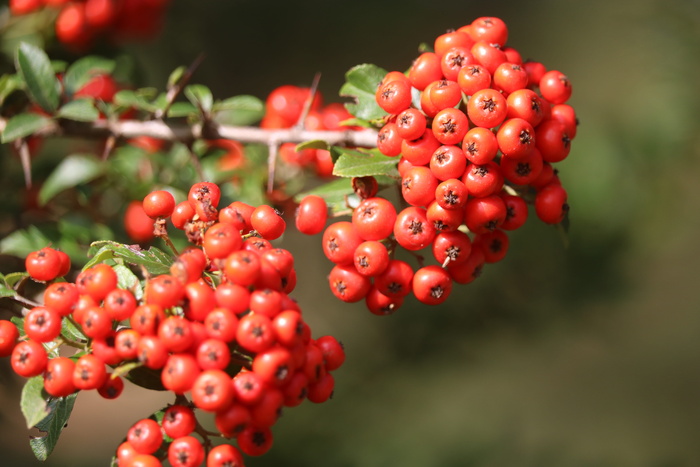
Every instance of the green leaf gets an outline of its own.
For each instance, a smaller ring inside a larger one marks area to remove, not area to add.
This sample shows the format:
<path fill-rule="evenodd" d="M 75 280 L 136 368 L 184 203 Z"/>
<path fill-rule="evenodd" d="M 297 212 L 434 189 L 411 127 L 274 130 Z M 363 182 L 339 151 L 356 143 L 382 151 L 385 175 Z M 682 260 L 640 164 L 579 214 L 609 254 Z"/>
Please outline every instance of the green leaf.
<path fill-rule="evenodd" d="M 57 113 L 57 116 L 71 120 L 87 122 L 91 122 L 97 120 L 99 117 L 99 112 L 94 105 L 92 98 L 81 98 L 67 103 L 60 108 Z"/>
<path fill-rule="evenodd" d="M 199 109 L 189 102 L 174 102 L 167 112 L 167 116 L 172 118 L 185 117 L 189 117 L 189 116 L 197 113 Z"/>
<path fill-rule="evenodd" d="M 353 191 L 350 178 L 341 178 L 324 184 L 311 190 L 296 195 L 295 200 L 299 203 L 306 195 L 316 195 L 323 198 L 333 213 L 348 210 L 347 202 L 347 198 L 353 195 Z"/>
<path fill-rule="evenodd" d="M 371 120 L 379 118 L 387 114 L 376 102 L 375 95 L 378 86 L 387 73 L 387 71 L 375 65 L 369 64 L 361 64 L 350 69 L 346 74 L 346 81 L 340 90 L 340 95 L 344 97 L 349 97 L 353 98 L 354 102 L 344 104 L 349 112 L 355 117 L 366 120 Z"/>
<path fill-rule="evenodd" d="M 64 76 L 63 83 L 65 88 L 70 96 L 79 90 L 95 76 L 102 74 L 111 74 L 115 67 L 115 61 L 97 56 L 87 56 L 78 60 L 69 67 Z"/>
<path fill-rule="evenodd" d="M 206 113 L 211 112 L 213 105 L 213 96 L 209 88 L 203 85 L 195 84 L 184 87 L 184 94 L 190 102 Z"/>
<path fill-rule="evenodd" d="M 343 120 L 340 124 L 340 125 L 345 126 L 358 126 L 366 128 L 375 128 L 375 125 L 373 124 L 369 121 L 361 119 L 355 118 L 349 118 L 351 119 Z"/>
<path fill-rule="evenodd" d="M 151 247 L 147 250 L 143 250 L 137 245 L 126 245 L 111 241 L 98 241 L 92 243 L 89 254 L 94 254 L 94 257 L 86 264 L 85 268 L 89 267 L 108 258 L 118 258 L 122 259 L 128 263 L 143 266 L 150 274 L 157 275 L 169 273 L 169 268 L 173 261 L 172 257 L 155 247 Z M 99 261 L 95 260 L 99 257 Z"/>
<path fill-rule="evenodd" d="M 355 150 L 337 147 L 332 149 L 341 154 L 335 163 L 333 175 L 344 177 L 358 177 L 383 175 L 398 179 L 399 177 L 397 166 L 398 162 L 398 158 L 385 156 L 377 150 L 362 152 Z"/>
<path fill-rule="evenodd" d="M 14 74 L 4 74 L 0 79 L 0 104 L 3 104 L 6 98 L 12 93 L 16 90 L 22 89 L 23 83 L 20 77 Z"/>
<path fill-rule="evenodd" d="M 56 445 L 63 429 L 64 429 L 73 409 L 77 393 L 64 397 L 51 399 L 49 405 L 50 414 L 35 426 L 47 435 L 42 437 L 32 438 L 29 442 L 35 457 L 41 461 L 45 461 L 51 453 Z"/>
<path fill-rule="evenodd" d="M 22 280 L 30 276 L 27 272 L 14 272 L 16 273 L 11 273 L 4 276 L 4 281 L 7 286 L 11 288 L 13 287 Z"/>
<path fill-rule="evenodd" d="M 47 397 L 43 391 L 44 387 L 43 382 L 43 376 L 39 375 L 28 379 L 25 384 L 22 390 L 20 403 L 21 411 L 24 416 L 27 427 L 31 428 L 35 426 L 50 414 L 46 401 Z"/>
<path fill-rule="evenodd" d="M 31 99 L 43 109 L 48 112 L 53 112 L 58 108 L 60 91 L 61 86 L 59 81 L 56 77 L 48 57 L 43 50 L 33 45 L 26 43 L 22 43 L 17 50 L 15 60 L 17 69 L 24 80 Z"/>
<path fill-rule="evenodd" d="M 105 169 L 104 164 L 93 156 L 89 155 L 72 155 L 63 159 L 46 180 L 39 193 L 38 198 L 40 205 L 44 205 L 55 196 L 62 191 L 90 181 L 103 174 Z"/>
<path fill-rule="evenodd" d="M 5 284 L 0 284 L 0 298 L 5 297 L 13 297 L 15 296 L 15 292 L 12 288 L 8 288 Z"/>
<path fill-rule="evenodd" d="M 300 143 L 295 147 L 296 152 L 306 149 L 319 149 L 328 150 L 331 148 L 326 141 L 322 140 L 314 140 Z"/>
<path fill-rule="evenodd" d="M 180 66 L 171 72 L 167 81 L 167 88 L 169 89 L 176 85 L 180 80 L 183 76 L 187 69 L 188 68 L 184 66 Z"/>
<path fill-rule="evenodd" d="M 0 241 L 0 252 L 14 255 L 22 257 L 26 256 L 30 252 L 38 250 L 50 244 L 51 240 L 45 235 L 34 225 L 30 225 L 27 229 L 15 231 Z"/>
<path fill-rule="evenodd" d="M 141 299 L 143 291 L 138 277 L 126 265 L 118 264 L 113 267 L 117 275 L 118 280 L 117 284 L 119 288 L 127 289 L 135 293 L 135 299 Z"/>
<path fill-rule="evenodd" d="M 28 112 L 16 115 L 9 120 L 2 134 L 2 142 L 5 143 L 13 141 L 17 139 L 23 138 L 52 125 L 53 123 L 52 119 L 38 114 L 36 113 Z"/>
<path fill-rule="evenodd" d="M 239 126 L 244 126 L 254 124 L 261 120 L 265 113 L 265 106 L 263 102 L 256 97 L 248 95 L 236 96 L 217 102 L 213 106 L 213 111 L 216 112 L 215 120 L 221 124 Z"/>
<path fill-rule="evenodd" d="M 81 329 L 76 326 L 72 321 L 67 319 L 63 319 L 62 324 L 61 335 L 66 338 L 72 341 L 82 342 L 86 342 L 87 338 L 84 334 Z"/>
<path fill-rule="evenodd" d="M 146 88 L 138 91 L 128 90 L 123 90 L 116 93 L 113 100 L 115 105 L 128 108 L 132 107 L 140 110 L 144 110 L 148 112 L 154 112 L 158 107 L 152 103 L 151 100 L 156 95 L 149 92 L 153 90 Z"/>
<path fill-rule="evenodd" d="M 155 370 L 142 366 L 136 366 L 129 371 L 124 377 L 136 385 L 148 389 L 161 391 L 166 390 L 162 383 L 160 370 Z"/>

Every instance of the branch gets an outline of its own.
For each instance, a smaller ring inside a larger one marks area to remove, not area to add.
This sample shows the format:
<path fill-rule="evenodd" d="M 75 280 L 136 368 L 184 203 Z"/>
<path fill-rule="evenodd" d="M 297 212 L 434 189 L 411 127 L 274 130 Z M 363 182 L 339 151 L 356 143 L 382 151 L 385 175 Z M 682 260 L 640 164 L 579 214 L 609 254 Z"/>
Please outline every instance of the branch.
<path fill-rule="evenodd" d="M 158 139 L 188 143 L 198 139 L 226 139 L 238 141 L 242 143 L 259 143 L 268 145 L 272 142 L 287 142 L 298 143 L 315 140 L 321 140 L 333 145 L 356 147 L 376 147 L 377 134 L 376 130 L 366 129 L 358 131 L 349 130 L 335 131 L 311 131 L 298 128 L 278 129 L 265 129 L 254 127 L 243 127 L 220 125 L 210 122 L 206 125 L 198 124 L 188 125 L 184 123 L 169 123 L 158 121 L 121 120 L 112 122 L 102 119 L 87 123 L 64 120 L 56 121 L 38 131 L 34 135 L 44 137 L 67 136 L 90 138 L 107 138 L 111 136 L 126 138 L 141 136 L 150 136 Z M 5 129 L 7 119 L 0 119 L 0 133 Z"/>

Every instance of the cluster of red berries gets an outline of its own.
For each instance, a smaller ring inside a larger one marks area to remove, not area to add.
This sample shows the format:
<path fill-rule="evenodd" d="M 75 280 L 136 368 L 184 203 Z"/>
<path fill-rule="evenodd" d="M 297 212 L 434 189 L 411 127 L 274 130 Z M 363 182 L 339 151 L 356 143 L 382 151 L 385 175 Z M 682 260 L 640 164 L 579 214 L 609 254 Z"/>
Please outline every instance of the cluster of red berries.
<path fill-rule="evenodd" d="M 45 391 L 53 397 L 64 397 L 80 390 L 97 390 L 105 399 L 117 398 L 125 385 L 120 375 L 126 372 L 138 384 L 133 367 L 156 373 L 163 388 L 176 394 L 182 402 L 168 407 L 160 421 L 148 417 L 134 424 L 116 453 L 120 466 L 161 466 L 160 453 L 174 466 L 199 466 L 206 457 L 208 466 L 243 466 L 241 452 L 252 456 L 263 455 L 273 444 L 271 429 L 284 407 L 297 406 L 307 399 L 318 404 L 331 398 L 335 383 L 331 372 L 343 365 L 345 354 L 342 346 L 332 335 L 314 339 L 297 303 L 288 295 L 297 283 L 292 254 L 269 243 L 285 231 L 285 221 L 269 206 L 252 207 L 238 202 L 218 211 L 219 187 L 207 182 L 192 186 L 187 200 L 177 205 L 169 192 L 156 190 L 143 200 L 143 208 L 158 233 L 168 217 L 177 227 L 185 229 L 194 243 L 175 258 L 169 273 L 147 278 L 143 288 L 120 288 L 117 274 L 111 266 L 101 262 L 80 272 L 74 282 L 52 282 L 43 293 L 43 304 L 27 311 L 19 331 L 13 322 L 0 320 L 0 356 L 10 356 L 13 370 L 24 378 L 43 375 Z M 34 279 L 47 282 L 67 272 L 58 251 L 45 248 L 27 257 L 27 270 Z M 213 413 L 217 435 L 236 439 L 238 448 L 224 444 L 211 449 L 209 434 L 197 421 L 196 411 Z M 74 356 L 59 356 L 56 347 L 72 339 L 61 334 L 66 319 L 78 325 L 86 341 L 70 343 L 81 349 Z M 191 403 L 183 396 L 189 392 Z"/>
<path fill-rule="evenodd" d="M 523 62 L 518 51 L 505 45 L 508 34 L 504 21 L 486 16 L 436 38 L 433 52 L 421 53 L 406 74 L 394 71 L 387 74 L 376 90 L 376 103 L 389 114 L 378 135 L 377 147 L 384 155 L 398 158 L 403 208 L 399 210 L 387 199 L 376 196 L 376 183 L 371 177 L 363 179 L 359 205 L 354 208 L 352 220 L 333 223 L 323 233 L 323 252 L 335 265 L 328 278 L 332 292 L 347 303 L 365 299 L 370 312 L 387 315 L 398 309 L 406 295 L 412 293 L 424 304 L 444 303 L 451 291 L 453 282 L 467 284 L 476 278 L 484 264 L 500 261 L 508 250 L 509 241 L 506 232 L 521 227 L 528 217 L 528 200 L 534 200 L 535 213 L 544 223 L 556 224 L 563 220 L 568 210 L 567 196 L 552 165 L 568 156 L 577 121 L 573 108 L 566 104 L 572 90 L 568 77 L 537 62 Z M 407 262 L 392 257 L 398 246 L 413 253 L 429 247 L 437 264 L 423 265 L 415 271 Z"/>
<path fill-rule="evenodd" d="M 323 104 L 323 97 L 318 91 L 312 95 L 311 89 L 290 85 L 282 85 L 271 92 L 266 99 L 266 112 L 260 124 L 260 128 L 269 129 L 291 128 L 296 125 L 302 125 L 304 129 L 318 131 L 326 130 L 333 131 L 349 130 L 354 128 L 342 125 L 343 121 L 353 117 L 342 104 L 338 103 Z M 317 176 L 328 177 L 332 176 L 333 164 L 329 151 L 322 149 L 304 149 L 297 152 L 295 143 L 283 143 L 278 150 L 281 161 L 294 166 L 313 168 Z M 304 113 L 307 104 L 310 108 Z"/>
<path fill-rule="evenodd" d="M 10 0 L 9 5 L 13 15 L 25 15 L 46 8 L 56 9 L 58 13 L 55 25 L 56 36 L 61 42 L 70 47 L 82 50 L 88 47 L 97 39 L 101 37 L 110 40 L 118 40 L 134 38 L 148 38 L 158 31 L 169 0 Z"/>

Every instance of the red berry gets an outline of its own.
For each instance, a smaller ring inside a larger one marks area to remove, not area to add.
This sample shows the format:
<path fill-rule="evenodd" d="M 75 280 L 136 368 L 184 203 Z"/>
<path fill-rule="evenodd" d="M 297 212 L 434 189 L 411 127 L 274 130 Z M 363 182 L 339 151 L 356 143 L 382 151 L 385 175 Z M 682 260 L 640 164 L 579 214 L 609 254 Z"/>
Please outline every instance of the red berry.
<path fill-rule="evenodd" d="M 315 195 L 306 195 L 301 201 L 296 211 L 295 222 L 296 228 L 302 233 L 308 235 L 314 235 L 322 232 L 325 226 L 328 215 L 328 208 L 326 202 L 322 197 Z"/>
<path fill-rule="evenodd" d="M 63 268 L 62 264 L 62 260 L 57 251 L 50 247 L 46 247 L 28 254 L 25 260 L 25 267 L 30 276 L 37 281 L 45 282 L 50 281 L 58 277 Z"/>
<path fill-rule="evenodd" d="M 452 281 L 446 270 L 436 265 L 430 265 L 421 268 L 416 271 L 413 277 L 412 284 L 413 291 L 417 299 L 423 303 L 431 305 L 436 305 L 444 302 L 450 295 L 452 288 Z"/>
<path fill-rule="evenodd" d="M 163 190 L 159 190 L 152 192 L 145 197 L 143 201 L 143 208 L 146 215 L 153 219 L 170 217 L 175 207 L 175 200 L 172 194 Z"/>

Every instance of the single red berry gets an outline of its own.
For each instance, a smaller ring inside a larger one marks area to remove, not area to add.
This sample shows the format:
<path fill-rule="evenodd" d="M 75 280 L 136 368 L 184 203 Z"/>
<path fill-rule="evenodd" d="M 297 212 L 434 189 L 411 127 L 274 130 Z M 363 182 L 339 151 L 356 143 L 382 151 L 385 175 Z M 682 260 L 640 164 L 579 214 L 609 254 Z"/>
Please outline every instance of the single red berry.
<path fill-rule="evenodd" d="M 393 224 L 396 218 L 396 210 L 391 202 L 383 198 L 378 197 L 374 197 L 363 200 L 355 209 L 352 218 L 352 222 L 358 235 L 364 240 L 373 240 L 377 241 L 388 237 L 391 233 L 393 229 Z"/>
<path fill-rule="evenodd" d="M 505 220 L 501 226 L 502 229 L 507 230 L 515 230 L 521 227 L 526 222 L 528 215 L 528 207 L 526 201 L 521 198 L 522 197 L 506 194 L 501 194 L 501 197 L 505 203 L 507 212 Z"/>
<path fill-rule="evenodd" d="M 335 383 L 333 375 L 330 373 L 325 373 L 317 382 L 309 385 L 308 392 L 308 400 L 314 403 L 323 403 L 333 397 Z"/>
<path fill-rule="evenodd" d="M 252 418 L 250 410 L 247 406 L 236 402 L 225 409 L 216 413 L 214 421 L 217 429 L 223 435 L 227 438 L 234 438 L 250 424 Z"/>
<path fill-rule="evenodd" d="M 193 217 L 195 216 L 196 212 L 192 204 L 189 200 L 186 200 L 177 204 L 171 214 L 171 221 L 176 228 L 180 230 L 184 230 L 188 222 L 192 221 Z M 152 236 L 152 225 L 151 223 L 151 238 Z"/>
<path fill-rule="evenodd" d="M 192 436 L 184 436 L 173 440 L 168 448 L 168 460 L 172 467 L 198 467 L 203 462 L 205 455 L 204 448 L 200 440 Z"/>
<path fill-rule="evenodd" d="M 539 190 L 535 198 L 535 211 L 539 219 L 548 224 L 556 224 L 561 222 L 565 217 L 569 209 L 567 202 L 567 193 L 564 188 L 559 185 L 549 185 Z"/>
<path fill-rule="evenodd" d="M 365 241 L 358 246 L 354 253 L 354 264 L 357 271 L 362 275 L 371 277 L 382 273 L 388 265 L 390 260 L 389 252 L 384 244 L 378 241 Z"/>
<path fill-rule="evenodd" d="M 325 255 L 329 260 L 336 264 L 351 264 L 353 260 L 354 251 L 363 240 L 358 234 L 353 223 L 346 221 L 339 221 L 327 227 L 323 234 L 322 243 L 322 248 Z"/>
<path fill-rule="evenodd" d="M 414 140 L 404 140 L 401 144 L 401 155 L 412 164 L 417 166 L 428 164 L 432 155 L 441 144 L 434 135 L 431 128 L 426 128 L 421 136 Z"/>
<path fill-rule="evenodd" d="M 188 195 L 188 199 L 194 208 L 196 213 L 202 221 L 208 222 L 217 220 L 218 212 L 217 208 L 220 200 L 220 189 L 216 184 L 208 182 L 201 182 L 193 185 L 190 189 Z"/>
<path fill-rule="evenodd" d="M 413 277 L 412 286 L 414 294 L 420 302 L 430 305 L 436 305 L 444 302 L 450 295 L 452 288 L 452 281 L 447 271 L 439 266 L 435 265 L 430 265 L 421 268 L 416 271 Z"/>
<path fill-rule="evenodd" d="M 172 214 L 175 207 L 175 200 L 172 194 L 167 191 L 161 190 L 150 192 L 143 200 L 143 208 L 145 213 L 152 219 L 163 218 L 167 218 Z"/>
<path fill-rule="evenodd" d="M 377 135 L 377 147 L 382 154 L 389 157 L 396 157 L 401 153 L 403 140 L 399 133 L 397 124 L 393 122 L 387 122 L 380 130 Z"/>
<path fill-rule="evenodd" d="M 15 324 L 7 320 L 0 320 L 0 357 L 6 357 L 10 356 L 19 338 L 19 332 Z"/>
<path fill-rule="evenodd" d="M 521 159 L 530 155 L 535 147 L 535 131 L 532 125 L 527 121 L 520 118 L 516 117 L 505 120 L 501 125 L 496 135 L 499 147 L 505 158 L 514 159 Z"/>
<path fill-rule="evenodd" d="M 414 166 L 405 171 L 401 181 L 401 191 L 403 199 L 413 206 L 428 206 L 435 198 L 435 194 L 439 181 L 430 168 L 423 166 Z"/>
<path fill-rule="evenodd" d="M 463 93 L 468 96 L 472 96 L 477 92 L 489 88 L 491 84 L 492 78 L 491 73 L 484 67 L 476 63 L 471 63 L 459 69 L 457 76 L 457 81 L 460 88 Z M 470 55 L 475 62 L 473 55 L 469 52 Z"/>
<path fill-rule="evenodd" d="M 570 98 L 572 91 L 572 86 L 568 77 L 559 71 L 555 70 L 552 70 L 545 73 L 541 78 L 539 82 L 539 88 L 543 97 L 553 104 L 563 104 Z"/>
<path fill-rule="evenodd" d="M 509 240 L 506 233 L 499 229 L 482 234 L 476 236 L 473 244 L 474 248 L 480 248 L 484 254 L 484 259 L 486 263 L 494 263 L 502 260 L 505 256 L 508 250 L 509 244 Z"/>
<path fill-rule="evenodd" d="M 76 389 L 73 383 L 73 374 L 75 367 L 75 362 L 69 358 L 65 357 L 57 357 L 49 360 L 46 369 L 44 376 L 44 388 L 48 394 L 54 397 L 65 397 L 73 393 Z"/>
<path fill-rule="evenodd" d="M 46 351 L 41 343 L 31 340 L 18 342 L 14 347 L 11 354 L 11 365 L 14 372 L 21 376 L 27 378 L 39 375 L 45 370 L 48 362 L 48 356 Z"/>
<path fill-rule="evenodd" d="M 138 454 L 151 454 L 156 452 L 163 442 L 163 437 L 160 425 L 155 420 L 149 419 L 142 419 L 133 424 L 127 433 L 127 440 Z"/>
<path fill-rule="evenodd" d="M 440 265 L 446 266 L 458 264 L 467 260 L 472 248 L 471 241 L 468 235 L 460 231 L 451 231 L 447 232 L 442 232 L 437 235 L 433 243 L 432 248 L 433 255 Z"/>
<path fill-rule="evenodd" d="M 402 304 L 404 299 L 401 296 L 397 297 L 390 297 L 380 292 L 374 285 L 368 293 L 366 297 L 366 305 L 369 311 L 375 315 L 384 316 L 392 314 L 398 310 Z"/>
<path fill-rule="evenodd" d="M 413 87 L 421 91 L 425 89 L 427 85 L 432 82 L 437 81 L 443 78 L 440 62 L 441 62 L 440 58 L 436 53 L 428 52 L 424 52 L 415 60 L 409 72 L 408 77 Z"/>
<path fill-rule="evenodd" d="M 402 297 L 408 295 L 411 291 L 411 283 L 414 272 L 410 265 L 403 260 L 392 259 L 384 272 L 375 278 L 375 285 L 378 291 L 389 297 Z"/>
<path fill-rule="evenodd" d="M 471 22 L 471 38 L 477 41 L 481 40 L 497 44 L 501 46 L 505 45 L 508 37 L 508 30 L 504 21 L 496 17 L 480 17 Z"/>
<path fill-rule="evenodd" d="M 462 149 L 467 159 L 473 164 L 482 165 L 492 161 L 495 157 L 499 148 L 497 138 L 493 131 L 486 128 L 476 127 L 469 130 L 462 141 Z"/>
<path fill-rule="evenodd" d="M 385 111 L 390 114 L 398 114 L 409 107 L 412 99 L 411 90 L 411 85 L 402 80 L 393 80 L 384 83 L 379 86 L 376 92 L 375 97 L 377 104 Z"/>
<path fill-rule="evenodd" d="M 122 378 L 118 376 L 114 375 L 108 375 L 103 385 L 97 388 L 98 394 L 105 399 L 111 400 L 116 399 L 122 394 L 124 387 L 124 382 Z"/>
<path fill-rule="evenodd" d="M 74 385 L 77 389 L 84 390 L 96 389 L 103 385 L 107 377 L 105 365 L 103 361 L 91 354 L 84 354 L 76 361 L 74 371 L 72 376 Z"/>
<path fill-rule="evenodd" d="M 480 65 L 484 66 L 489 73 L 494 74 L 499 65 L 506 62 L 507 58 L 505 54 L 498 43 L 491 42 L 480 40 L 474 44 L 470 50 L 475 59 Z"/>
<path fill-rule="evenodd" d="M 429 93 L 428 97 L 431 103 L 437 110 L 441 111 L 441 110 L 454 107 L 462 101 L 462 92 L 457 82 L 451 80 L 443 79 L 432 85 L 424 91 Z"/>
<path fill-rule="evenodd" d="M 62 319 L 58 312 L 52 309 L 43 306 L 39 306 L 31 309 L 26 315 L 24 319 L 24 330 L 28 338 L 43 343 L 53 341 L 61 332 Z"/>
<path fill-rule="evenodd" d="M 466 169 L 462 181 L 470 194 L 474 197 L 480 198 L 492 195 L 500 191 L 504 183 L 504 177 L 500 167 L 493 161 L 481 165 L 469 164 Z"/>
<path fill-rule="evenodd" d="M 56 282 L 51 284 L 45 289 L 43 297 L 45 306 L 46 306 L 56 311 L 62 316 L 68 316 L 72 311 L 75 306 L 79 296 L 79 293 L 77 287 L 74 283 L 60 282 Z"/>
<path fill-rule="evenodd" d="M 240 249 L 243 241 L 238 228 L 232 224 L 228 223 L 215 223 L 206 230 L 202 239 L 202 246 L 207 257 L 211 259 L 221 259 L 225 258 L 230 254 Z"/>
<path fill-rule="evenodd" d="M 307 195 L 301 201 L 296 211 L 295 220 L 296 228 L 302 233 L 308 235 L 314 235 L 323 231 L 328 217 L 328 208 L 326 202 L 322 197 L 315 195 Z"/>
<path fill-rule="evenodd" d="M 191 353 L 177 353 L 169 356 L 161 372 L 161 382 L 166 389 L 177 394 L 183 394 L 191 389 L 194 382 L 201 371 L 196 359 Z"/>
<path fill-rule="evenodd" d="M 483 89 L 474 93 L 467 105 L 467 113 L 470 121 L 477 126 L 487 128 L 494 128 L 501 124 L 505 119 L 507 115 L 507 102 L 504 96 L 497 91 L 489 88 L 490 89 Z"/>
<path fill-rule="evenodd" d="M 507 95 L 518 90 L 526 88 L 528 81 L 528 75 L 524 68 L 518 64 L 506 62 L 500 64 L 494 72 L 493 77 L 494 88 L 502 91 Z"/>
<path fill-rule="evenodd" d="M 153 229 L 154 231 L 153 221 L 145 212 L 141 201 L 132 201 L 127 206 L 124 216 L 123 222 L 127 235 L 133 240 L 139 243 L 144 243 L 154 238 Z"/>
<path fill-rule="evenodd" d="M 214 447 L 210 450 L 207 459 L 206 467 L 244 467 L 242 455 L 238 449 L 228 444 L 223 444 Z"/>
<path fill-rule="evenodd" d="M 458 179 L 449 179 L 442 182 L 436 187 L 435 194 L 435 200 L 442 208 L 450 210 L 451 209 L 460 210 L 465 206 L 468 199 L 468 190 L 463 182 Z"/>
<path fill-rule="evenodd" d="M 25 267 L 30 276 L 37 281 L 45 282 L 50 281 L 58 277 L 62 269 L 61 258 L 56 250 L 50 247 L 46 247 L 28 254 L 25 260 Z"/>
<path fill-rule="evenodd" d="M 341 300 L 347 302 L 356 302 L 363 299 L 369 290 L 371 283 L 368 277 L 364 276 L 357 271 L 353 265 L 336 265 L 331 271 L 328 278 L 331 290 L 334 295 Z"/>
<path fill-rule="evenodd" d="M 273 240 L 278 238 L 285 232 L 286 224 L 281 216 L 275 209 L 268 205 L 261 205 L 254 210 L 251 216 L 251 225 L 262 237 L 268 240 Z"/>
<path fill-rule="evenodd" d="M 231 377 L 221 370 L 214 369 L 202 371 L 194 381 L 191 391 L 192 396 L 192 400 L 196 407 L 209 412 L 215 412 L 226 409 L 233 401 L 233 387 L 231 383 Z"/>
<path fill-rule="evenodd" d="M 162 423 L 161 422 L 164 433 L 171 438 L 177 438 L 188 435 L 195 430 L 197 421 L 194 412 L 190 407 L 182 405 L 171 405 L 164 411 Z"/>
<path fill-rule="evenodd" d="M 441 143 L 445 145 L 454 145 L 461 142 L 469 129 L 469 123 L 466 115 L 459 109 L 449 107 L 439 111 L 432 121 L 432 128 L 435 138 Z M 505 106 L 505 99 L 503 105 Z"/>
<path fill-rule="evenodd" d="M 422 135 L 426 128 L 427 121 L 425 116 L 418 109 L 412 108 L 408 108 L 402 112 L 397 116 L 396 123 L 398 135 L 403 139 L 413 140 L 418 138 Z"/>
<path fill-rule="evenodd" d="M 463 68 L 476 62 L 470 50 L 473 43 L 471 40 L 468 45 L 452 47 L 443 54 L 441 60 L 441 70 L 446 79 L 454 81 L 458 81 L 459 71 Z"/>
<path fill-rule="evenodd" d="M 430 170 L 437 179 L 441 181 L 460 178 L 463 174 L 467 165 L 467 160 L 465 154 L 459 146 L 449 145 L 444 145 L 437 149 L 430 160 Z"/>
<path fill-rule="evenodd" d="M 272 346 L 276 338 L 271 319 L 264 315 L 254 313 L 250 313 L 242 317 L 239 322 L 236 335 L 236 341 L 243 348 L 252 352 L 261 352 Z"/>
<path fill-rule="evenodd" d="M 471 232 L 478 234 L 485 233 L 493 230 L 501 225 L 505 221 L 506 215 L 506 206 L 502 199 L 496 195 L 491 195 L 483 198 L 475 198 L 468 201 L 465 208 L 465 223 Z"/>

